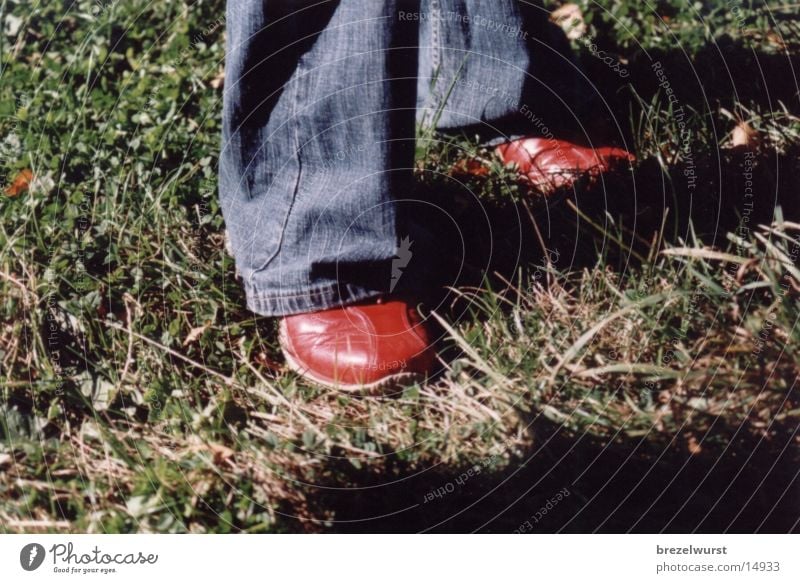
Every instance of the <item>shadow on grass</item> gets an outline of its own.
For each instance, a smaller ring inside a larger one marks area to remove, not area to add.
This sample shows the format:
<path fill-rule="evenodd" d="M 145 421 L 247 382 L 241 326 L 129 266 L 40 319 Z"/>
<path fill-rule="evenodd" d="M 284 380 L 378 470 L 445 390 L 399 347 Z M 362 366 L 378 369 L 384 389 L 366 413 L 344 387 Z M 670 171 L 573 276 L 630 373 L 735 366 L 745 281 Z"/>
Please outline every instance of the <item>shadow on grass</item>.
<path fill-rule="evenodd" d="M 638 532 L 643 533 L 666 532 L 761 532 L 782 533 L 797 530 L 800 516 L 797 448 L 794 435 L 775 435 L 766 440 L 735 440 L 719 454 L 701 452 L 693 454 L 674 446 L 656 450 L 645 439 L 601 443 L 587 436 L 569 436 L 551 423 L 538 421 L 530 425 L 535 444 L 524 456 L 510 460 L 506 468 L 498 472 L 485 465 L 486 460 L 475 460 L 473 466 L 457 467 L 439 465 L 419 473 L 396 459 L 388 459 L 382 471 L 358 470 L 344 460 L 326 468 L 337 477 L 334 490 L 317 489 L 310 499 L 311 509 L 337 509 L 337 518 L 330 528 L 338 532 L 553 532 Z M 485 467 L 481 472 L 465 478 L 474 466 Z"/>

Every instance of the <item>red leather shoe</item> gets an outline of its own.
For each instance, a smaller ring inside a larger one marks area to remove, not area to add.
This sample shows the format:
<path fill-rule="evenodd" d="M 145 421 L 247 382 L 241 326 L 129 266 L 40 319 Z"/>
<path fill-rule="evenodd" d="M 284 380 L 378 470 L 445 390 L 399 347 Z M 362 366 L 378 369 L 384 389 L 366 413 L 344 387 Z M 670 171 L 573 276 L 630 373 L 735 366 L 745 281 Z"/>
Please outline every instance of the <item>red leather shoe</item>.
<path fill-rule="evenodd" d="M 424 379 L 432 373 L 436 360 L 429 333 L 416 310 L 403 301 L 393 300 L 333 309 L 284 317 L 280 323 L 280 343 L 289 367 L 307 380 L 319 385 L 344 391 L 369 393 L 409 384 Z"/>
<path fill-rule="evenodd" d="M 515 140 L 496 147 L 495 152 L 506 165 L 514 163 L 525 180 L 544 192 L 548 193 L 559 188 L 570 187 L 580 178 L 587 176 L 593 181 L 602 174 L 623 163 L 635 161 L 635 156 L 621 148 L 611 147 L 589 148 L 577 145 L 568 141 L 536 137 Z"/>

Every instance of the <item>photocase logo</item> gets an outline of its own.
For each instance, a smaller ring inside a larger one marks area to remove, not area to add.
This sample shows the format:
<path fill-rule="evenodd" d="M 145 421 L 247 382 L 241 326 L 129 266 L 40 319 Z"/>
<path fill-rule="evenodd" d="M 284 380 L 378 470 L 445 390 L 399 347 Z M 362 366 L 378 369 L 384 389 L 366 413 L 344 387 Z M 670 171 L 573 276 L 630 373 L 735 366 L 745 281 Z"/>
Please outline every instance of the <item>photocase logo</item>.
<path fill-rule="evenodd" d="M 27 571 L 33 571 L 40 567 L 44 560 L 46 553 L 44 547 L 37 543 L 30 543 L 23 547 L 20 553 L 20 563 L 23 569 Z"/>
<path fill-rule="evenodd" d="M 393 292 L 404 270 L 408 265 L 413 255 L 410 249 L 413 243 L 408 236 L 402 239 L 392 262 L 392 270 L 391 277 L 390 292 Z"/>

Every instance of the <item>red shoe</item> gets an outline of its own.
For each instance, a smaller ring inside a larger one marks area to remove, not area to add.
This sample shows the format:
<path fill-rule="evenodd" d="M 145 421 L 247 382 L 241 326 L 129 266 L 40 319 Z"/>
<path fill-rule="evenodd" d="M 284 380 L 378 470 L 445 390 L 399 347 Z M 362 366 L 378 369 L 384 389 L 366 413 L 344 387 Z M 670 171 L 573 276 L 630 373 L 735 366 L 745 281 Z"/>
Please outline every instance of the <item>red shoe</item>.
<path fill-rule="evenodd" d="M 560 188 L 572 186 L 578 179 L 587 176 L 593 181 L 602 174 L 625 162 L 632 162 L 636 159 L 634 155 L 620 148 L 613 147 L 587 148 L 562 140 L 538 138 L 519 139 L 496 147 L 495 152 L 506 165 L 514 163 L 525 180 L 544 192 L 548 193 Z"/>
<path fill-rule="evenodd" d="M 403 301 L 393 300 L 345 307 L 285 317 L 281 320 L 279 338 L 288 366 L 302 377 L 316 384 L 344 391 L 370 393 L 423 380 L 433 372 L 436 359 L 429 333 L 416 310 Z"/>

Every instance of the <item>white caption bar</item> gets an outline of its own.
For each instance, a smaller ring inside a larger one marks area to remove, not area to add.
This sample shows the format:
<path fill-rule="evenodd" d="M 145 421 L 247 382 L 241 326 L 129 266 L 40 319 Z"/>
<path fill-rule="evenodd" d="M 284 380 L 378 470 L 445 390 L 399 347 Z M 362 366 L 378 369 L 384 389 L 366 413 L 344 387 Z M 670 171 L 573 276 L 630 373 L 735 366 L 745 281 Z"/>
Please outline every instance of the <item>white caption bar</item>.
<path fill-rule="evenodd" d="M 782 535 L 483 535 L 286 535 L 0 535 L 0 578 L 4 581 L 107 581 L 111 582 L 176 581 L 304 581 L 372 583 L 451 581 L 604 581 L 625 582 L 693 580 L 700 578 L 710 581 L 800 581 L 798 538 Z"/>

